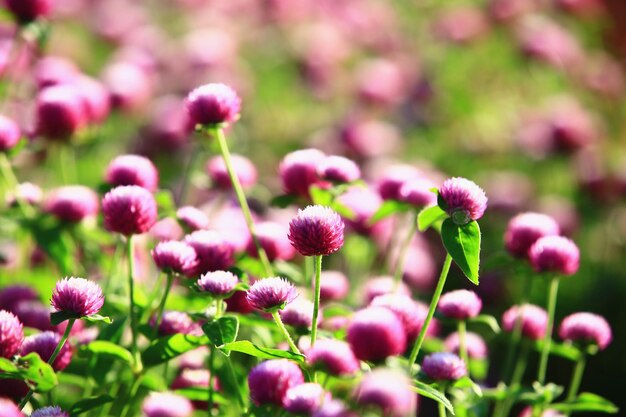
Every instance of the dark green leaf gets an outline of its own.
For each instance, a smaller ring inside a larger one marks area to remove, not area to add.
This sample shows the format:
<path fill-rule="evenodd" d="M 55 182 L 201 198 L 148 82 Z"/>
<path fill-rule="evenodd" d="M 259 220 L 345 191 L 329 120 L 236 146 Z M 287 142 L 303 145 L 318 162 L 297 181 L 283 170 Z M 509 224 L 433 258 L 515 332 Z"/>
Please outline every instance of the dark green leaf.
<path fill-rule="evenodd" d="M 334 195 L 330 191 L 326 189 L 322 189 L 314 185 L 309 187 L 309 191 L 312 201 L 315 205 L 330 206 L 334 199 Z"/>
<path fill-rule="evenodd" d="M 447 217 L 447 213 L 438 206 L 425 207 L 419 214 L 418 217 L 418 229 L 420 232 L 424 232 L 434 224 L 439 221 L 444 219 Z"/>
<path fill-rule="evenodd" d="M 85 316 L 84 319 L 89 322 L 95 323 L 99 322 L 103 322 L 107 324 L 111 324 L 113 322 L 110 317 L 104 316 L 98 314 L 94 314 L 89 316 Z"/>
<path fill-rule="evenodd" d="M 186 352 L 208 343 L 209 339 L 205 336 L 198 336 L 179 334 L 169 336 L 157 339 L 151 343 L 142 355 L 142 362 L 146 368 L 158 365 L 166 362 Z"/>
<path fill-rule="evenodd" d="M 298 200 L 298 196 L 296 195 L 280 195 L 275 197 L 270 201 L 270 205 L 275 207 L 284 208 L 288 207 L 294 203 Z"/>
<path fill-rule="evenodd" d="M 91 342 L 87 345 L 83 345 L 79 350 L 83 353 L 89 353 L 97 355 L 121 360 L 131 366 L 134 364 L 132 354 L 128 350 L 114 343 L 96 340 Z"/>
<path fill-rule="evenodd" d="M 415 386 L 411 387 L 414 391 L 423 396 L 434 400 L 444 405 L 447 410 L 453 415 L 455 415 L 455 412 L 453 406 L 443 393 L 435 388 L 420 381 L 415 380 L 414 382 Z"/>
<path fill-rule="evenodd" d="M 206 324 L 201 327 L 210 340 L 212 344 L 219 347 L 228 343 L 232 343 L 236 340 L 239 328 L 239 322 L 236 316 L 225 316 Z"/>
<path fill-rule="evenodd" d="M 371 226 L 372 225 L 386 218 L 395 214 L 407 212 L 411 207 L 409 204 L 402 202 L 394 200 L 386 200 L 379 208 L 371 217 L 368 222 Z"/>
<path fill-rule="evenodd" d="M 288 351 L 276 349 L 260 347 L 255 345 L 249 341 L 245 340 L 225 344 L 219 348 L 223 350 L 233 351 L 242 353 L 262 359 L 269 359 L 284 358 L 293 360 L 300 363 L 304 362 L 305 358 L 303 355 Z"/>
<path fill-rule="evenodd" d="M 585 393 L 580 394 L 577 398 L 572 401 L 568 401 L 561 403 L 557 403 L 550 405 L 550 408 L 559 411 L 567 413 L 578 412 L 597 412 L 614 414 L 618 412 L 619 408 L 612 402 L 598 395 L 591 393 Z"/>
<path fill-rule="evenodd" d="M 45 217 L 27 223 L 37 244 L 55 263 L 59 269 L 62 275 L 68 275 L 76 271 L 76 267 L 74 258 L 75 246 L 73 239 L 67 230 L 60 225 L 52 218 L 43 216 Z"/>
<path fill-rule="evenodd" d="M 499 325 L 498 320 L 494 316 L 483 314 L 472 318 L 468 319 L 468 322 L 473 323 L 480 323 L 486 325 L 495 333 L 500 333 L 501 329 Z"/>
<path fill-rule="evenodd" d="M 91 410 L 96 409 L 107 403 L 114 402 L 115 398 L 107 394 L 103 395 L 97 396 L 84 399 L 77 402 L 70 408 L 69 413 L 72 417 L 76 416 Z"/>
<path fill-rule="evenodd" d="M 454 383 L 453 386 L 457 388 L 470 388 L 478 397 L 482 397 L 482 390 L 480 386 L 478 385 L 468 377 L 466 376 L 462 378 L 461 378 Z"/>
<path fill-rule="evenodd" d="M 67 312 L 61 311 L 59 312 L 54 312 L 50 314 L 50 318 L 52 325 L 57 325 L 67 320 L 72 319 L 78 319 L 81 317 L 75 313 L 71 312 Z"/>
<path fill-rule="evenodd" d="M 455 223 L 449 218 L 443 221 L 441 232 L 443 243 L 447 251 L 469 280 L 477 286 L 479 283 L 479 272 L 480 254 L 481 236 L 479 227 L 477 221 L 471 221 L 464 225 L 460 226 Z"/>
<path fill-rule="evenodd" d="M 564 358 L 574 362 L 578 361 L 581 355 L 580 350 L 576 346 L 569 344 L 561 343 L 557 343 L 553 341 L 550 345 L 550 349 L 549 353 L 552 355 Z M 541 352 L 543 351 L 543 340 L 539 340 L 534 343 L 534 347 L 536 351 Z"/>
<path fill-rule="evenodd" d="M 209 398 L 209 393 L 207 387 L 189 387 L 184 389 L 175 390 L 174 393 L 180 395 L 189 399 L 193 401 L 201 401 L 208 402 Z M 230 404 L 230 400 L 226 399 L 221 393 L 213 391 L 213 399 L 214 403 L 226 405 Z"/>

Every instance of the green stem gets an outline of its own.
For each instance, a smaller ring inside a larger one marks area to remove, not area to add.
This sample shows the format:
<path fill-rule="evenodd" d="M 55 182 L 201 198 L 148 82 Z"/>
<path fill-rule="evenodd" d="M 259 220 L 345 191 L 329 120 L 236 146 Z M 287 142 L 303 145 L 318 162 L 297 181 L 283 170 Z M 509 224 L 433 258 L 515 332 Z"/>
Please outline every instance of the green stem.
<path fill-rule="evenodd" d="M 311 347 L 313 347 L 315 343 L 317 335 L 318 320 L 320 301 L 320 287 L 322 264 L 322 256 L 314 256 L 315 273 L 314 300 L 313 313 L 311 335 Z"/>
<path fill-rule="evenodd" d="M 127 417 L 132 407 L 135 398 L 140 386 L 142 378 L 142 374 L 140 374 L 135 376 L 135 380 L 134 380 L 129 392 L 129 396 L 125 404 L 120 413 L 120 417 Z"/>
<path fill-rule="evenodd" d="M 166 284 L 165 291 L 161 300 L 158 307 L 156 320 L 155 323 L 155 333 L 158 333 L 159 326 L 160 326 L 163 314 L 167 299 L 169 295 L 173 282 L 174 277 L 172 273 L 166 273 Z"/>
<path fill-rule="evenodd" d="M 520 350 L 520 354 L 515 365 L 510 385 L 508 389 L 511 391 L 507 397 L 500 402 L 496 403 L 494 414 L 495 417 L 507 417 L 514 403 L 515 396 L 513 395 L 515 391 L 517 391 L 521 385 L 522 380 L 527 366 L 527 362 L 530 350 L 530 343 L 527 341 L 522 341 Z"/>
<path fill-rule="evenodd" d="M 438 411 L 439 417 L 445 417 L 447 416 L 447 412 L 445 406 L 442 402 L 438 402 Z M 447 383 L 443 382 L 440 385 L 439 390 L 444 397 L 445 397 L 447 388 Z"/>
<path fill-rule="evenodd" d="M 157 280 L 152 290 L 149 295 L 146 303 L 146 307 L 142 313 L 139 319 L 139 323 L 145 322 L 147 320 L 152 316 L 153 306 L 154 302 L 157 297 L 159 290 L 163 285 L 163 277 L 167 275 L 165 272 L 161 272 L 158 276 Z"/>
<path fill-rule="evenodd" d="M 522 330 L 523 316 L 522 311 L 528 299 L 532 285 L 531 277 L 523 277 L 523 287 L 519 305 L 519 310 L 512 333 L 505 362 L 503 377 L 503 381 L 509 381 L 515 358 L 515 353 L 516 353 L 520 343 L 522 334 Z"/>
<path fill-rule="evenodd" d="M 229 355 L 226 359 L 226 364 L 229 371 L 230 376 L 233 382 L 237 389 L 237 395 L 238 401 L 244 413 L 247 413 L 247 408 L 245 404 L 245 400 L 240 388 L 240 385 L 233 366 L 231 361 L 231 357 Z"/>
<path fill-rule="evenodd" d="M 60 171 L 62 175 L 62 179 L 64 184 L 74 184 L 77 180 L 76 168 L 74 150 L 70 145 L 60 144 L 58 148 L 59 158 Z"/>
<path fill-rule="evenodd" d="M 295 344 L 286 328 L 283 323 L 278 312 L 274 312 L 273 311 L 272 316 L 277 325 L 283 334 L 292 351 L 296 353 L 301 354 L 301 353 Z"/>
<path fill-rule="evenodd" d="M 409 369 L 408 370 L 409 374 L 412 374 L 412 368 L 417 358 L 423 342 L 427 333 L 431 321 L 434 315 L 438 302 L 443 290 L 452 261 L 451 255 L 447 254 L 445 259 L 435 292 L 432 297 L 427 317 L 426 318 L 414 345 L 409 360 L 408 365 Z"/>
<path fill-rule="evenodd" d="M 220 318 L 223 314 L 223 307 L 224 303 L 222 298 L 218 298 L 216 301 L 216 312 L 215 317 L 216 319 Z"/>
<path fill-rule="evenodd" d="M 212 415 L 213 404 L 214 396 L 213 382 L 214 378 L 214 369 L 215 351 L 215 347 L 211 346 L 210 351 L 208 362 L 209 377 L 208 394 L 209 399 L 207 408 L 208 416 L 211 417 Z"/>
<path fill-rule="evenodd" d="M 412 240 L 417 230 L 417 213 L 413 216 L 411 216 L 411 223 L 409 227 L 404 241 L 403 242 L 399 252 L 395 267 L 394 278 L 394 289 L 397 289 L 400 285 L 402 281 L 404 271 L 404 267 L 408 250 L 410 246 Z"/>
<path fill-rule="evenodd" d="M 180 206 L 184 203 L 189 185 L 190 180 L 190 176 L 194 166 L 197 159 L 201 153 L 201 149 L 191 149 L 191 153 L 189 156 L 185 165 L 181 186 L 178 193 L 176 200 L 178 206 Z"/>
<path fill-rule="evenodd" d="M 465 320 L 458 320 L 458 326 L 459 348 L 459 354 L 461 358 L 465 363 L 469 371 L 470 365 L 466 342 L 467 340 L 466 336 L 467 332 L 466 328 L 467 328 Z"/>
<path fill-rule="evenodd" d="M 543 344 L 538 372 L 538 381 L 542 386 L 545 382 L 549 355 L 551 344 L 554 320 L 559 282 L 559 277 L 556 276 L 552 278 L 549 291 L 548 302 L 548 321 L 544 337 Z"/>
<path fill-rule="evenodd" d="M 250 233 L 256 247 L 259 259 L 263 266 L 267 277 L 273 276 L 273 270 L 269 260 L 256 234 L 253 218 L 242 187 L 234 169 L 225 136 L 222 128 L 215 127 L 210 130 L 216 138 L 227 169 L 228 174 L 246 222 Z"/>
<path fill-rule="evenodd" d="M 582 353 L 576 364 L 568 391 L 566 400 L 570 401 L 574 400 L 578 393 L 584 372 L 586 364 L 586 353 L 582 351 Z"/>
<path fill-rule="evenodd" d="M 18 190 L 19 184 L 18 180 L 12 168 L 12 166 L 5 152 L 0 152 L 0 171 L 5 181 L 7 188 L 7 192 L 14 195 L 16 203 L 20 209 L 25 218 L 32 218 L 35 214 L 33 208 L 23 199 Z"/>
<path fill-rule="evenodd" d="M 443 403 L 439 402 L 438 403 L 438 413 L 439 417 L 445 417 L 447 416 L 446 409 Z"/>
<path fill-rule="evenodd" d="M 137 369 L 141 369 L 141 360 L 138 354 L 137 341 L 137 328 L 134 303 L 134 265 L 133 242 L 133 234 L 127 237 L 126 249 L 128 268 L 129 298 L 129 311 L 131 334 L 132 338 L 131 345 L 131 352 L 135 361 L 135 365 Z"/>

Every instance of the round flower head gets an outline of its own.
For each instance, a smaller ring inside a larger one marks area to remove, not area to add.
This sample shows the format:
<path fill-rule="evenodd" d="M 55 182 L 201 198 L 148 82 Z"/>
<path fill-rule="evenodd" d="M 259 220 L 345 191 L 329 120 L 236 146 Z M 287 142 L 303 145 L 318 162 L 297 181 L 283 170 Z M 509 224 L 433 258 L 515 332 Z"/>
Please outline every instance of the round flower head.
<path fill-rule="evenodd" d="M 42 331 L 55 330 L 51 322 L 51 309 L 38 301 L 22 301 L 14 308 L 14 313 L 18 318 L 24 327 L 28 327 Z"/>
<path fill-rule="evenodd" d="M 578 312 L 570 315 L 563 319 L 559 329 L 559 336 L 564 340 L 585 344 L 594 344 L 598 346 L 600 350 L 604 350 L 609 345 L 612 340 L 612 331 L 607 321 L 601 316 L 592 313 L 582 312 Z"/>
<path fill-rule="evenodd" d="M 74 223 L 79 222 L 85 218 L 91 216 L 96 215 L 98 211 L 98 196 L 94 191 L 87 187 L 79 185 L 62 186 L 54 190 L 48 195 L 44 204 L 45 211 L 53 215 L 63 221 Z"/>
<path fill-rule="evenodd" d="M 460 320 L 465 320 L 469 318 L 476 317 L 480 312 L 482 308 L 482 302 L 475 292 L 467 290 L 456 290 L 447 293 L 442 296 L 439 301 L 438 308 L 439 312 L 445 317 Z"/>
<path fill-rule="evenodd" d="M 161 335 L 188 334 L 193 335 L 198 335 L 202 334 L 202 330 L 198 324 L 194 322 L 190 316 L 183 312 L 177 311 L 165 311 L 162 316 L 161 320 L 158 327 L 158 333 Z M 153 327 L 156 325 L 155 321 L 157 317 L 153 317 L 150 323 Z"/>
<path fill-rule="evenodd" d="M 411 299 L 407 294 L 386 294 L 378 296 L 371 301 L 370 306 L 383 307 L 391 311 L 402 321 L 407 339 L 407 341 L 413 341 L 418 335 L 422 328 L 428 312 L 428 308 L 424 305 Z M 429 336 L 434 336 L 438 326 L 434 320 L 429 327 L 427 334 Z"/>
<path fill-rule="evenodd" d="M 19 128 L 17 124 L 11 119 L 5 116 L 0 115 L 0 152 L 6 151 L 14 147 L 19 141 L 21 133 Z"/>
<path fill-rule="evenodd" d="M 183 237 L 184 233 L 178 222 L 174 218 L 170 217 L 166 217 L 162 219 L 157 221 L 150 230 L 149 232 L 152 237 L 159 242 L 173 240 L 178 240 Z"/>
<path fill-rule="evenodd" d="M 58 333 L 51 331 L 47 331 L 26 337 L 23 342 L 20 349 L 20 355 L 24 356 L 32 352 L 37 353 L 43 361 L 48 362 L 60 341 L 61 337 Z M 52 365 L 55 371 L 61 371 L 67 367 L 71 361 L 72 357 L 72 349 L 68 341 L 66 342 Z"/>
<path fill-rule="evenodd" d="M 304 383 L 304 378 L 301 370 L 295 363 L 285 359 L 275 359 L 262 362 L 253 368 L 248 375 L 248 383 L 250 391 L 250 396 L 252 400 L 256 405 L 273 404 L 283 406 L 286 393 L 291 387 Z"/>
<path fill-rule="evenodd" d="M 312 417 L 357 417 L 357 414 L 353 413 L 349 409 L 341 400 L 332 399 L 324 402 L 312 415 Z"/>
<path fill-rule="evenodd" d="M 289 304 L 282 310 L 279 313 L 283 322 L 294 327 L 305 329 L 311 327 L 313 316 L 313 303 L 310 301 L 302 298 L 298 298 L 293 302 Z"/>
<path fill-rule="evenodd" d="M 354 375 L 360 368 L 360 364 L 358 360 L 347 343 L 339 340 L 331 339 L 320 339 L 315 344 L 307 353 L 307 362 L 311 367 L 322 369 L 326 372 L 335 375 Z"/>
<path fill-rule="evenodd" d="M 121 155 L 112 160 L 107 167 L 105 175 L 105 181 L 113 186 L 134 185 L 142 187 L 151 192 L 155 192 L 158 187 L 159 176 L 156 168 L 152 162 L 147 158 L 139 155 Z"/>
<path fill-rule="evenodd" d="M 183 226 L 191 232 L 199 230 L 208 229 L 210 223 L 209 219 L 205 213 L 199 209 L 191 206 L 185 206 L 178 209 L 176 213 L 176 216 L 179 222 L 181 222 Z"/>
<path fill-rule="evenodd" d="M 191 401 L 184 397 L 173 393 L 165 392 L 152 392 L 143 400 L 142 408 L 143 416 L 148 417 L 190 417 L 193 413 L 194 410 Z"/>
<path fill-rule="evenodd" d="M 55 311 L 74 314 L 78 317 L 89 316 L 98 313 L 104 304 L 104 296 L 99 285 L 92 281 L 81 278 L 68 277 L 58 281 L 52 295 L 51 304 Z"/>
<path fill-rule="evenodd" d="M 277 259 L 284 260 L 289 260 L 295 255 L 295 251 L 287 236 L 287 229 L 281 224 L 273 222 L 263 222 L 256 225 L 256 235 L 269 260 L 273 261 Z M 250 235 L 246 249 L 248 254 L 253 257 L 257 257 L 257 250 L 254 241 Z"/>
<path fill-rule="evenodd" d="M 347 339 L 356 357 L 362 360 L 379 361 L 391 356 L 402 354 L 406 347 L 406 339 L 405 330 L 401 320 L 392 312 L 386 308 L 380 307 L 368 307 L 355 313 L 347 329 Z M 376 344 L 371 342 L 376 340 Z"/>
<path fill-rule="evenodd" d="M 188 276 L 192 276 L 196 269 L 198 263 L 195 249 L 186 243 L 172 240 L 158 243 L 151 253 L 157 267 L 161 270 L 167 272 L 172 272 Z"/>
<path fill-rule="evenodd" d="M 422 208 L 436 204 L 437 200 L 436 194 L 431 190 L 436 187 L 433 182 L 429 180 L 421 178 L 414 178 L 403 183 L 398 192 L 399 196 L 399 200 L 407 203 L 417 208 Z"/>
<path fill-rule="evenodd" d="M 299 210 L 297 216 L 290 222 L 288 238 L 297 251 L 305 256 L 313 256 L 328 255 L 337 251 L 343 246 L 344 240 L 344 229 L 345 225 L 338 214 L 328 207 L 316 205 L 307 207 L 303 210 Z"/>
<path fill-rule="evenodd" d="M 361 177 L 361 172 L 357 164 L 353 161 L 347 158 L 340 156 L 336 156 L 327 156 L 317 168 L 317 172 L 320 178 L 327 181 L 342 183 L 351 182 L 355 181 Z"/>
<path fill-rule="evenodd" d="M 249 289 L 247 293 L 247 301 L 254 307 L 260 310 L 270 312 L 282 309 L 288 304 L 292 302 L 298 295 L 295 286 L 284 278 L 272 277 L 256 281 Z"/>
<path fill-rule="evenodd" d="M 467 332 L 465 336 L 466 349 L 469 357 L 473 359 L 483 359 L 487 357 L 488 353 L 488 349 L 486 344 L 482 337 L 475 333 L 471 332 Z M 445 339 L 444 343 L 446 351 L 459 354 L 459 348 L 460 344 L 458 332 L 454 332 Z"/>
<path fill-rule="evenodd" d="M 206 292 L 217 298 L 224 298 L 230 295 L 234 291 L 235 287 L 239 282 L 239 280 L 237 276 L 230 272 L 224 271 L 213 271 L 205 274 L 200 277 L 197 282 L 197 285 L 200 291 Z"/>
<path fill-rule="evenodd" d="M 24 339 L 23 328 L 22 324 L 14 314 L 4 310 L 0 310 L 0 357 L 9 359 L 17 353 Z"/>
<path fill-rule="evenodd" d="M 6 398 L 0 398 L 0 415 L 4 417 L 25 417 L 24 415 L 16 405 L 14 402 Z M 7 380 L 10 381 L 12 380 Z"/>
<path fill-rule="evenodd" d="M 320 297 L 322 301 L 341 300 L 345 298 L 349 290 L 349 282 L 345 274 L 339 271 L 322 271 L 320 281 Z M 314 285 L 313 281 L 312 285 Z"/>
<path fill-rule="evenodd" d="M 111 106 L 124 111 L 134 110 L 146 105 L 152 93 L 153 88 L 152 81 L 146 69 L 142 68 L 140 64 L 133 62 L 118 60 L 105 68 L 102 74 L 101 78 L 109 94 Z"/>
<path fill-rule="evenodd" d="M 23 285 L 11 285 L 0 290 L 0 309 L 9 311 L 13 311 L 18 304 L 23 301 L 36 301 L 40 299 L 36 291 L 31 287 Z"/>
<path fill-rule="evenodd" d="M 502 318 L 503 328 L 505 331 L 510 332 L 514 329 L 516 321 L 521 317 L 521 323 L 522 333 L 524 337 L 534 340 L 541 340 L 545 335 L 548 319 L 547 314 L 545 310 L 537 306 L 529 304 L 525 304 L 520 306 L 513 306 L 504 313 Z"/>
<path fill-rule="evenodd" d="M 391 417 L 404 417 L 410 415 L 415 415 L 417 403 L 417 395 L 410 388 L 410 382 L 406 375 L 399 371 L 383 368 L 377 368 L 364 376 L 357 388 L 355 394 L 357 403 L 361 406 L 374 406 L 380 409 L 383 415 Z"/>
<path fill-rule="evenodd" d="M 36 109 L 36 133 L 39 135 L 51 140 L 59 140 L 63 141 L 67 140 L 86 124 L 87 120 L 83 101 L 77 88 L 73 86 L 65 84 L 66 85 L 57 85 L 46 88 L 40 92 L 37 98 Z"/>
<path fill-rule="evenodd" d="M 257 181 L 258 176 L 257 171 L 253 163 L 247 158 L 241 155 L 233 154 L 231 156 L 231 160 L 236 177 L 239 179 L 241 185 L 245 188 L 253 186 Z M 226 191 L 232 189 L 232 185 L 225 162 L 221 156 L 217 156 L 210 159 L 206 165 L 206 171 L 215 186 Z"/>
<path fill-rule="evenodd" d="M 299 195 L 308 198 L 310 186 L 314 185 L 323 186 L 324 182 L 319 179 L 317 172 L 318 166 L 323 163 L 326 157 L 324 153 L 316 149 L 304 149 L 287 154 L 280 163 L 279 171 L 283 186 L 283 189 L 286 194 Z"/>
<path fill-rule="evenodd" d="M 519 214 L 510 220 L 507 227 L 504 238 L 506 250 L 512 255 L 517 258 L 524 258 L 528 256 L 528 252 L 531 247 L 540 237 L 558 235 L 560 232 L 560 228 L 557 222 L 551 217 L 540 213 L 529 212 Z"/>
<path fill-rule="evenodd" d="M 174 380 L 171 385 L 171 389 L 179 389 L 191 387 L 209 387 L 210 373 L 207 369 L 183 369 L 180 373 Z"/>
<path fill-rule="evenodd" d="M 462 225 L 474 220 L 480 219 L 483 215 L 487 207 L 487 198 L 483 190 L 473 182 L 464 178 L 455 177 L 446 180 L 439 189 L 439 196 L 444 205 L 443 209 L 448 213 L 455 223 Z"/>
<path fill-rule="evenodd" d="M 382 276 L 367 280 L 365 287 L 365 304 L 370 304 L 372 300 L 381 295 L 396 293 L 410 296 L 412 291 L 403 283 L 396 285 L 395 281 L 392 277 Z"/>
<path fill-rule="evenodd" d="M 353 231 L 359 234 L 367 236 L 370 235 L 374 236 L 378 232 L 385 223 L 383 221 L 370 224 L 370 220 L 383 204 L 383 200 L 378 193 L 370 188 L 365 188 L 356 186 L 352 186 L 339 196 L 337 200 L 346 207 L 353 213 L 353 217 L 344 219 L 347 226 Z"/>
<path fill-rule="evenodd" d="M 410 165 L 395 165 L 388 168 L 383 172 L 381 177 L 377 182 L 377 188 L 380 195 L 384 200 L 401 200 L 400 189 L 407 181 L 420 177 L 420 171 L 416 168 Z"/>
<path fill-rule="evenodd" d="M 109 93 L 103 84 L 99 81 L 83 74 L 74 75 L 69 83 L 76 86 L 83 101 L 88 122 L 92 124 L 97 124 L 101 123 L 106 119 L 110 112 L 110 102 Z"/>
<path fill-rule="evenodd" d="M 157 206 L 153 196 L 147 189 L 134 185 L 129 186 L 119 186 L 106 193 L 102 201 L 102 209 L 104 216 L 104 225 L 107 230 L 128 236 L 136 234 L 141 234 L 149 230 L 156 221 L 157 217 Z"/>
<path fill-rule="evenodd" d="M 239 117 L 241 106 L 241 100 L 235 91 L 230 87 L 224 84 L 212 83 L 198 87 L 189 93 L 186 100 L 186 106 L 191 122 L 195 125 L 207 126 L 235 122 Z"/>
<path fill-rule="evenodd" d="M 455 354 L 447 352 L 438 352 L 426 356 L 422 364 L 422 371 L 430 378 L 434 380 L 445 380 L 454 381 L 463 377 L 467 374 L 466 365 L 460 357 Z"/>
<path fill-rule="evenodd" d="M 25 182 L 19 184 L 16 189 L 14 194 L 7 194 L 7 204 L 10 206 L 16 206 L 18 199 L 23 203 L 31 205 L 39 205 L 43 198 L 43 192 L 39 186 L 35 184 L 29 182 Z"/>
<path fill-rule="evenodd" d="M 69 413 L 63 410 L 58 406 L 49 406 L 47 407 L 41 408 L 34 411 L 31 415 L 31 417 L 69 417 Z"/>
<path fill-rule="evenodd" d="M 291 387 L 287 390 L 283 401 L 285 410 L 291 413 L 298 414 L 304 414 L 309 415 L 317 410 L 325 402 L 331 400 L 331 394 L 325 390 L 322 386 L 316 383 L 305 383 Z"/>
<path fill-rule="evenodd" d="M 201 231 L 196 231 L 185 237 L 185 241 L 196 251 L 198 262 L 196 273 L 198 275 L 208 272 L 220 270 L 227 270 L 235 263 L 233 258 L 234 248 L 224 235 L 216 231 L 199 230 Z"/>
<path fill-rule="evenodd" d="M 54 4 L 54 0 L 7 0 L 5 3 L 11 12 L 16 18 L 22 24 L 31 22 L 41 17 L 44 18 L 51 14 Z"/>
<path fill-rule="evenodd" d="M 554 272 L 566 275 L 573 275 L 578 271 L 579 265 L 579 250 L 575 243 L 569 239 L 559 236 L 545 236 L 537 240 L 531 247 L 529 251 L 529 257 L 532 267 L 538 272 Z"/>

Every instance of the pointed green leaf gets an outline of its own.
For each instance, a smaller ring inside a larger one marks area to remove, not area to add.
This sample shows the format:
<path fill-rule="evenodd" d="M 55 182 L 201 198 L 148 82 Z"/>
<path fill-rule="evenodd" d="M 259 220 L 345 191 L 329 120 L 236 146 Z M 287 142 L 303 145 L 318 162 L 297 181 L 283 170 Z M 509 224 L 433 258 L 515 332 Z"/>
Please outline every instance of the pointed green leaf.
<path fill-rule="evenodd" d="M 553 341 L 550 345 L 550 349 L 549 354 L 567 359 L 573 362 L 578 361 L 582 353 L 576 346 L 570 344 L 564 343 L 558 343 Z M 543 340 L 539 340 L 534 343 L 534 347 L 537 352 L 543 352 Z"/>
<path fill-rule="evenodd" d="M 114 343 L 103 341 L 95 340 L 86 345 L 81 346 L 80 351 L 82 353 L 89 353 L 101 356 L 120 360 L 132 366 L 134 362 L 132 355 L 128 350 Z"/>
<path fill-rule="evenodd" d="M 454 383 L 453 386 L 457 388 L 470 388 L 478 397 L 482 397 L 482 390 L 480 386 L 475 383 L 472 379 L 466 376 L 462 378 L 461 378 Z"/>
<path fill-rule="evenodd" d="M 23 357 L 20 357 L 17 364 L 19 369 L 19 373 L 24 381 L 26 381 L 35 392 L 46 392 L 51 390 L 59 384 L 57 377 L 51 365 L 42 360 L 39 355 L 33 352 Z"/>
<path fill-rule="evenodd" d="M 82 414 L 88 411 L 96 409 L 107 403 L 114 402 L 115 398 L 107 394 L 103 394 L 105 395 L 96 396 L 84 399 L 77 402 L 73 404 L 69 411 L 70 416 L 74 417 L 75 416 Z"/>
<path fill-rule="evenodd" d="M 562 403 L 557 403 L 550 405 L 550 408 L 559 411 L 567 413 L 580 412 L 597 412 L 614 414 L 618 412 L 619 408 L 612 402 L 596 394 L 584 392 L 580 394 L 577 398 L 571 401 L 567 401 Z"/>
<path fill-rule="evenodd" d="M 225 316 L 202 326 L 203 331 L 208 337 L 213 345 L 220 346 L 233 342 L 236 340 L 239 328 L 239 322 L 236 316 Z"/>
<path fill-rule="evenodd" d="M 395 214 L 407 212 L 411 206 L 406 203 L 394 200 L 386 200 L 379 208 L 371 217 L 368 222 L 371 226 L 377 222 Z"/>
<path fill-rule="evenodd" d="M 501 329 L 499 325 L 498 320 L 493 316 L 485 314 L 482 314 L 475 317 L 468 319 L 468 323 L 480 323 L 486 325 L 495 333 L 500 333 Z"/>
<path fill-rule="evenodd" d="M 284 358 L 293 360 L 300 363 L 304 362 L 305 358 L 303 355 L 288 351 L 276 349 L 260 347 L 246 340 L 229 343 L 219 347 L 222 350 L 234 351 L 250 355 L 262 359 L 269 359 Z"/>
<path fill-rule="evenodd" d="M 423 396 L 434 400 L 444 405 L 447 410 L 453 415 L 455 415 L 455 411 L 451 403 L 445 395 L 441 392 L 435 388 L 420 381 L 416 380 L 412 382 L 416 385 L 411 387 L 414 391 Z"/>
<path fill-rule="evenodd" d="M 59 311 L 61 312 L 54 312 L 50 314 L 50 318 L 52 326 L 53 325 L 57 325 L 67 320 L 72 319 L 78 319 L 81 317 L 75 313 L 71 312 Z"/>
<path fill-rule="evenodd" d="M 175 390 L 174 393 L 180 395 L 189 399 L 193 401 L 201 401 L 208 402 L 209 398 L 209 393 L 207 387 L 188 387 L 181 389 Z M 230 401 L 226 398 L 219 392 L 213 391 L 213 399 L 214 403 L 226 405 L 230 404 Z"/>
<path fill-rule="evenodd" d="M 107 324 L 111 324 L 113 322 L 111 318 L 106 316 L 103 316 L 99 314 L 94 314 L 92 315 L 83 317 L 85 320 L 92 323 L 103 322 Z"/>
<path fill-rule="evenodd" d="M 199 336 L 180 334 L 170 336 L 164 337 L 154 340 L 142 354 L 142 362 L 146 368 L 158 365 L 166 362 L 184 353 L 206 344 L 210 341 L 206 336 Z"/>
<path fill-rule="evenodd" d="M 443 243 L 447 251 L 469 280 L 477 286 L 479 283 L 479 270 L 480 254 L 481 236 L 479 227 L 477 221 L 471 221 L 464 225 L 460 226 L 455 223 L 449 218 L 443 221 L 441 232 Z"/>
<path fill-rule="evenodd" d="M 431 206 L 425 208 L 419 213 L 418 218 L 418 229 L 421 233 L 425 231 L 439 221 L 444 219 L 447 217 L 447 213 L 438 206 Z"/>

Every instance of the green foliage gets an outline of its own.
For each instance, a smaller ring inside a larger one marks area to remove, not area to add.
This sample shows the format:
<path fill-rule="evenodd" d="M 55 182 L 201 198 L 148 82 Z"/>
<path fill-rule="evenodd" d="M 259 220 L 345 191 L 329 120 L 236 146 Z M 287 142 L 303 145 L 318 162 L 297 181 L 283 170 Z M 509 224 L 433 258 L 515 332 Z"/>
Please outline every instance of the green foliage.
<path fill-rule="evenodd" d="M 239 330 L 239 319 L 235 316 L 224 316 L 214 321 L 207 323 L 202 326 L 202 329 L 213 345 L 219 347 L 235 341 Z"/>
<path fill-rule="evenodd" d="M 149 368 L 166 362 L 184 353 L 208 343 L 209 339 L 205 336 L 197 336 L 181 334 L 177 334 L 156 339 L 150 344 L 142 354 L 142 362 L 145 368 Z"/>
<path fill-rule="evenodd" d="M 262 359 L 289 359 L 299 363 L 303 363 L 305 359 L 304 355 L 298 354 L 293 352 L 277 349 L 260 347 L 247 340 L 241 340 L 225 344 L 219 347 L 223 352 L 233 351 L 242 353 Z"/>
<path fill-rule="evenodd" d="M 103 394 L 105 395 L 101 395 L 83 399 L 73 404 L 69 411 L 70 416 L 73 417 L 99 408 L 105 404 L 115 401 L 115 398 L 107 394 Z"/>
<path fill-rule="evenodd" d="M 429 207 L 425 208 L 419 213 L 418 218 L 418 229 L 421 233 L 433 226 L 440 221 L 444 220 L 447 216 L 447 213 L 438 206 L 436 205 Z"/>
<path fill-rule="evenodd" d="M 477 222 L 471 221 L 464 225 L 457 225 L 449 218 L 443 221 L 441 232 L 442 240 L 447 251 L 455 262 L 470 281 L 476 285 L 479 285 L 479 270 L 480 256 L 481 236 L 480 229 Z"/>
<path fill-rule="evenodd" d="M 591 412 L 616 414 L 620 409 L 610 401 L 596 394 L 585 392 L 578 395 L 574 400 L 561 403 L 555 403 L 550 405 L 550 408 L 564 413 Z"/>
<path fill-rule="evenodd" d="M 423 396 L 431 399 L 439 403 L 443 404 L 448 411 L 453 415 L 455 415 L 455 410 L 448 398 L 440 391 L 432 386 L 417 380 L 413 381 L 414 386 L 411 387 L 412 390 Z"/>
<path fill-rule="evenodd" d="M 23 357 L 19 357 L 15 363 L 5 358 L 0 358 L 0 379 L 18 379 L 26 382 L 33 391 L 38 392 L 46 392 L 52 390 L 58 383 L 58 379 L 52 367 L 45 362 L 35 353 L 31 353 Z"/>

